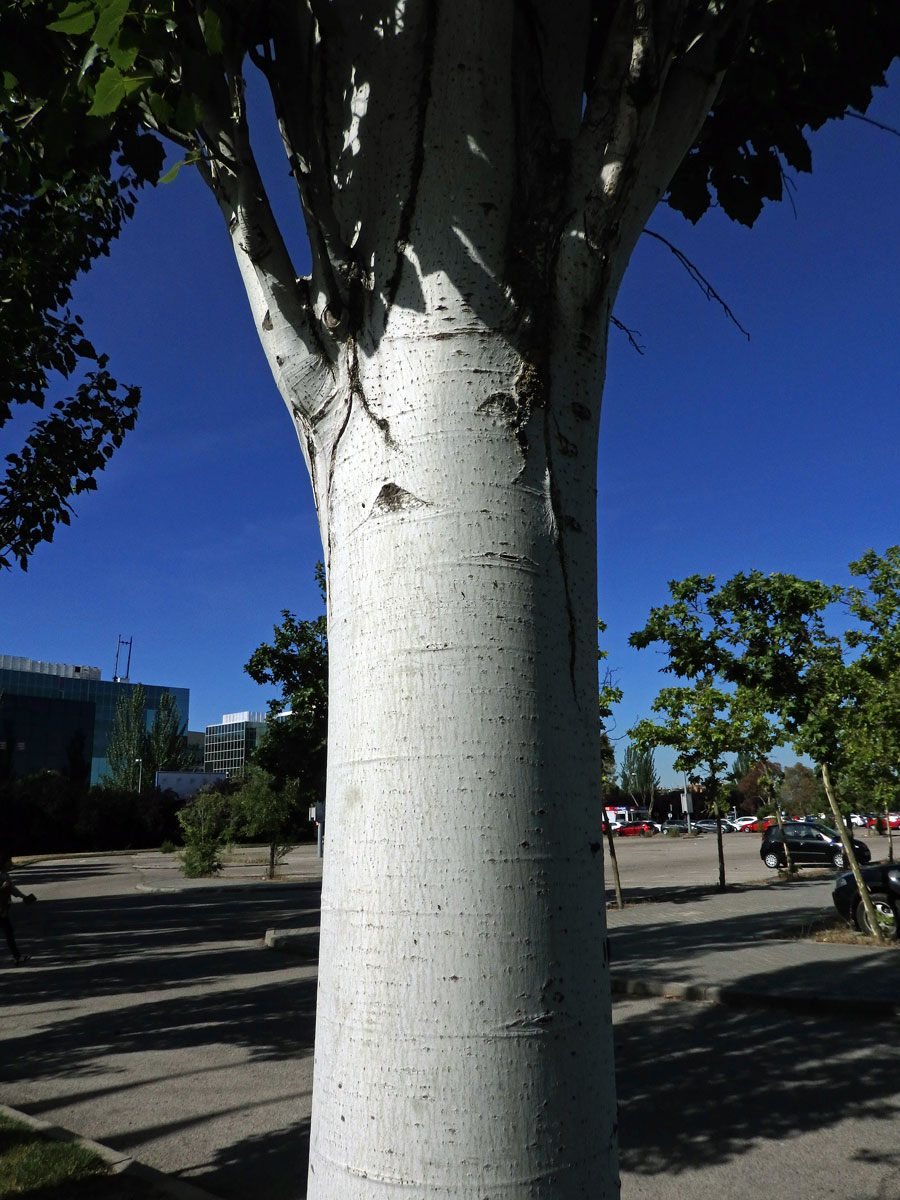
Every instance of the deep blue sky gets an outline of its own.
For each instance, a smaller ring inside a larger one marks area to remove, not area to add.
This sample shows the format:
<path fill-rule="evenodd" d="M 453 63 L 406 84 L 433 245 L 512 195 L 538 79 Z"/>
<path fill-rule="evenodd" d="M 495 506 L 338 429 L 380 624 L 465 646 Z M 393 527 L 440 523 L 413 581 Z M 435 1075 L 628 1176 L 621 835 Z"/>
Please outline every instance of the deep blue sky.
<path fill-rule="evenodd" d="M 695 286 L 663 245 L 644 237 L 636 250 L 617 305 L 618 318 L 640 332 L 641 357 L 613 330 L 603 414 L 598 482 L 600 615 L 608 624 L 609 663 L 625 691 L 616 733 L 646 714 L 661 685 L 658 655 L 628 649 L 627 636 L 643 624 L 651 605 L 666 602 L 666 581 L 700 571 L 725 578 L 739 570 L 785 571 L 836 582 L 848 580 L 846 564 L 870 546 L 879 551 L 900 541 L 898 486 L 900 343 L 900 242 L 897 229 L 900 140 L 849 118 L 813 136 L 814 175 L 797 177 L 794 203 L 769 206 L 753 230 L 744 230 L 713 210 L 696 228 L 664 209 L 649 224 L 675 242 L 705 273 L 751 335 L 749 342 Z M 312 567 L 321 554 L 311 492 L 293 430 L 263 359 L 218 210 L 196 177 L 184 170 L 175 183 L 144 194 L 136 217 L 112 251 L 79 285 L 75 303 L 96 343 L 111 354 L 114 375 L 144 388 L 140 422 L 100 480 L 99 491 L 76 502 L 77 519 L 35 554 L 28 573 L 7 572 L 0 579 L 0 653 L 99 666 L 111 678 L 118 634 L 133 638 L 131 679 L 191 688 L 191 728 L 201 729 L 227 712 L 265 708 L 269 695 L 241 670 L 255 647 L 269 637 L 283 607 L 309 618 L 320 611 Z M 900 70 L 893 70 L 891 88 L 879 93 L 869 115 L 900 127 Z"/>

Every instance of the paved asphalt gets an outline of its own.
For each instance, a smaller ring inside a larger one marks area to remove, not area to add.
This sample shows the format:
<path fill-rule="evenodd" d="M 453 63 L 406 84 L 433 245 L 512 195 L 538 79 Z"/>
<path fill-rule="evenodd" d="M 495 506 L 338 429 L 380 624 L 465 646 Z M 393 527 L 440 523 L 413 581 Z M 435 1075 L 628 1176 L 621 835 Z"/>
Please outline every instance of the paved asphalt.
<path fill-rule="evenodd" d="M 217 882 L 183 880 L 171 856 L 144 854 L 59 859 L 16 868 L 15 882 L 39 895 L 39 904 L 13 909 L 20 944 L 34 956 L 26 968 L 0 970 L 0 1103 L 58 1124 L 226 1199 L 303 1200 L 305 1189 L 315 996 L 315 960 L 264 946 L 318 922 L 319 863 L 311 846 L 292 851 L 282 881 L 263 882 L 258 862 L 236 863 Z M 900 1200 L 900 951 L 813 943 L 785 936 L 830 908 L 831 879 L 824 875 L 782 885 L 767 877 L 756 856 L 757 840 L 733 834 L 728 850 L 735 889 L 720 897 L 696 886 L 709 876 L 713 841 L 667 845 L 662 840 L 618 847 L 623 879 L 637 903 L 610 914 L 624 1199 L 756 1200 L 789 1189 L 793 1197 L 841 1196 L 843 1200 Z"/>

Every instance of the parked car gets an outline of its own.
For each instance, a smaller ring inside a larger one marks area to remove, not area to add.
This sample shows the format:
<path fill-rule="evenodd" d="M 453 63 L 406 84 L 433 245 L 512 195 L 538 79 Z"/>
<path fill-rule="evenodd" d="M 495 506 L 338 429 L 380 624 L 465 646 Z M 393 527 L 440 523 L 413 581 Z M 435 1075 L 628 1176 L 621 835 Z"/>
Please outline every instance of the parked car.
<path fill-rule="evenodd" d="M 683 821 L 672 820 L 663 822 L 660 831 L 664 834 L 676 833 L 687 834 L 689 830 L 687 823 Z"/>
<path fill-rule="evenodd" d="M 784 842 L 788 845 L 794 866 L 817 866 L 830 865 L 842 870 L 846 865 L 843 845 L 839 834 L 831 828 L 820 823 L 785 821 L 784 826 L 784 840 L 778 825 L 772 825 L 764 832 L 760 848 L 760 857 L 768 868 L 775 869 L 786 865 Z M 864 843 L 854 839 L 852 843 L 859 863 L 868 864 L 871 859 L 870 851 Z"/>
<path fill-rule="evenodd" d="M 870 818 L 867 823 L 869 827 L 874 829 L 879 827 L 879 822 L 881 822 L 881 828 L 885 828 L 885 822 L 889 823 L 891 829 L 900 829 L 900 813 L 890 813 L 886 819 L 883 815 Z"/>
<path fill-rule="evenodd" d="M 883 862 L 864 867 L 861 872 L 865 884 L 870 894 L 882 936 L 893 940 L 897 939 L 900 928 L 900 864 Z M 854 876 L 850 871 L 838 877 L 833 893 L 834 905 L 843 918 L 863 933 L 871 933 L 867 917 Z"/>
<path fill-rule="evenodd" d="M 618 836 L 642 836 L 655 834 L 657 831 L 655 826 L 650 821 L 627 821 L 614 828 L 614 833 Z"/>
<path fill-rule="evenodd" d="M 693 827 L 701 832 L 712 833 L 716 833 L 717 825 L 715 818 L 701 818 L 693 823 Z M 727 833 L 735 831 L 735 827 L 730 820 L 723 818 L 721 822 L 722 832 Z"/>
<path fill-rule="evenodd" d="M 758 821 L 756 817 L 745 816 L 736 818 L 733 823 L 737 831 L 742 832 L 748 831 L 755 832 L 759 829 Z"/>

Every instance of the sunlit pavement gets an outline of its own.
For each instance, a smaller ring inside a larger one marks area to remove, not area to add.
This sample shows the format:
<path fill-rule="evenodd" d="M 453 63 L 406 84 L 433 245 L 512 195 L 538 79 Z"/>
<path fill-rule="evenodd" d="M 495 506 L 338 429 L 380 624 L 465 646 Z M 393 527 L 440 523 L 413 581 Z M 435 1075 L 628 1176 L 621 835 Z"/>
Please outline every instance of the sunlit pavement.
<path fill-rule="evenodd" d="M 264 882 L 261 862 L 236 862 L 220 883 L 182 881 L 169 855 L 94 856 L 40 863 L 16 870 L 17 883 L 41 897 L 37 905 L 13 909 L 21 942 L 35 956 L 28 968 L 0 972 L 0 1102 L 46 1118 L 230 1199 L 301 1200 L 305 1190 L 316 962 L 264 948 L 264 932 L 317 926 L 319 862 L 311 846 L 292 853 L 285 881 Z M 622 848 L 619 858 L 628 895 L 651 895 L 663 863 L 679 871 L 686 888 L 664 903 L 642 903 L 609 915 L 615 979 L 759 992 L 760 1003 L 795 994 L 795 1009 L 614 997 L 624 1197 L 758 1199 L 788 1189 L 798 1197 L 839 1195 L 845 1200 L 900 1200 L 898 1022 L 872 1019 L 862 1000 L 900 994 L 900 953 L 773 940 L 771 935 L 831 903 L 828 877 L 774 885 L 758 861 L 758 839 L 734 844 L 729 853 L 744 889 L 720 897 L 697 891 L 715 846 L 708 844 L 666 848 L 661 844 Z M 797 998 L 834 994 L 848 1003 L 842 1015 L 811 1015 Z"/>

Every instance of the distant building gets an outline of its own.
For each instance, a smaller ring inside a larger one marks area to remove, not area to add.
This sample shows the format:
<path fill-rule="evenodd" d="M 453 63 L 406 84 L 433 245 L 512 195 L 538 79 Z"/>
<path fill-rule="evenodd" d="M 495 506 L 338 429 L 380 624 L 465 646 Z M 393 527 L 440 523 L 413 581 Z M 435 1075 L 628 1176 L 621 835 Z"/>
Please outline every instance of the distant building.
<path fill-rule="evenodd" d="M 156 785 L 161 791 L 173 791 L 180 797 L 185 799 L 194 795 L 202 788 L 208 785 L 214 785 L 222 782 L 228 777 L 222 772 L 205 772 L 199 771 L 170 772 L 160 771 L 156 773 Z"/>
<path fill-rule="evenodd" d="M 3 654 L 0 658 L 0 778 L 20 777 L 46 769 L 61 771 L 74 779 L 87 779 L 94 785 L 108 770 L 106 755 L 118 700 L 132 691 L 137 684 L 126 681 L 102 681 L 100 667 L 45 662 Z M 145 684 L 147 729 L 152 723 L 162 695 L 167 692 L 173 695 L 181 722 L 188 724 L 189 688 Z"/>
<path fill-rule="evenodd" d="M 206 726 L 204 770 L 208 772 L 224 772 L 229 775 L 246 763 L 259 743 L 266 728 L 266 713 L 250 711 L 223 715 L 221 724 Z"/>

